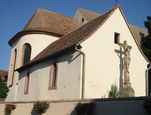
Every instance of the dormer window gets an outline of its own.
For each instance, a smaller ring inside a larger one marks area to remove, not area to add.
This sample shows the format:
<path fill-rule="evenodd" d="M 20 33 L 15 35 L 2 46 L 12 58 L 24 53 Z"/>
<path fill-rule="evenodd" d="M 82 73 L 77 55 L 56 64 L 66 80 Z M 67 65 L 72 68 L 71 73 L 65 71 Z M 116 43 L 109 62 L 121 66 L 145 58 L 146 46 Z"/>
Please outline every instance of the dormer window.
<path fill-rule="evenodd" d="M 31 45 L 27 43 L 23 45 L 25 46 L 23 47 L 24 49 L 23 54 L 24 52 L 23 57 L 23 65 L 24 65 L 30 62 L 31 54 Z"/>
<path fill-rule="evenodd" d="M 116 44 L 120 43 L 120 34 L 116 32 L 114 34 L 114 43 Z"/>

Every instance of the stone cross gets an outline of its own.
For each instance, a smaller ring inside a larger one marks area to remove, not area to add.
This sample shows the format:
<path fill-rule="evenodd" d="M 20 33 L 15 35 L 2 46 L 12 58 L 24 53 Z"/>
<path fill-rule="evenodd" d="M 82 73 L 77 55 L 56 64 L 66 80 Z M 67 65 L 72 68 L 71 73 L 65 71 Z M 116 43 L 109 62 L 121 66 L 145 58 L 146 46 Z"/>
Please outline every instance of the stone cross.
<path fill-rule="evenodd" d="M 132 47 L 127 44 L 127 41 L 122 42 L 124 43 L 119 43 L 119 46 L 123 48 L 124 52 L 124 61 L 123 59 L 124 63 L 124 80 L 123 91 L 123 95 L 127 97 L 134 96 L 135 93 L 134 92 L 133 88 L 131 86 L 130 80 L 130 76 L 129 67 L 131 59 L 130 56 L 130 52 L 132 48 Z"/>

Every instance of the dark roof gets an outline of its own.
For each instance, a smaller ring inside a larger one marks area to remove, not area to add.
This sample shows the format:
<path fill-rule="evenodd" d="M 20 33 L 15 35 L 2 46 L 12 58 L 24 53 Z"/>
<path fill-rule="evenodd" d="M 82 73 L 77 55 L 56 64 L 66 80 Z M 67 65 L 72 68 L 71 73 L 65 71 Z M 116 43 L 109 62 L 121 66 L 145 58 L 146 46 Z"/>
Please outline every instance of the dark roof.
<path fill-rule="evenodd" d="M 29 65 L 38 61 L 46 57 L 52 56 L 57 53 L 57 52 L 62 51 L 73 46 L 77 44 L 79 44 L 86 40 L 89 36 L 97 30 L 107 19 L 118 6 L 116 7 L 115 7 L 109 11 L 102 15 L 97 18 L 96 18 L 88 23 L 87 23 L 84 25 L 80 27 L 68 34 L 64 36 L 58 40 L 49 45 L 49 46 L 37 55 L 31 62 L 32 63 L 30 63 L 24 66 L 30 67 L 29 66 Z M 20 70 L 22 68 L 26 68 L 24 67 L 22 67 L 17 70 Z"/>
<path fill-rule="evenodd" d="M 7 81 L 8 73 L 8 72 L 4 70 L 0 70 L 0 74 L 2 78 L 2 80 Z"/>
<path fill-rule="evenodd" d="M 144 29 L 133 25 L 129 24 L 130 29 L 133 34 L 136 41 L 139 46 L 141 46 L 141 37 L 140 33 L 143 33 L 145 36 L 149 34 L 148 33 L 147 30 Z"/>
<path fill-rule="evenodd" d="M 88 21 L 90 21 L 100 16 L 100 14 L 83 9 L 79 8 L 78 9 Z"/>
<path fill-rule="evenodd" d="M 14 43 L 17 39 L 19 39 L 22 34 L 24 34 L 22 35 L 28 34 L 32 32 L 32 33 L 34 32 L 35 33 L 44 32 L 48 34 L 50 33 L 52 36 L 52 34 L 58 36 L 56 35 L 61 36 L 62 36 L 72 31 L 79 26 L 81 25 L 73 19 L 73 18 L 59 14 L 55 13 L 39 8 L 37 11 L 32 17 L 28 23 L 23 30 L 23 31 L 20 32 L 15 35 L 9 42 L 10 45 Z"/>
<path fill-rule="evenodd" d="M 41 30 L 45 31 L 46 29 L 46 31 L 58 34 L 64 35 L 70 32 L 74 29 L 78 27 L 76 26 L 80 26 L 79 25 L 74 19 L 67 16 L 66 16 L 52 12 L 39 8 L 32 18 L 30 20 L 23 30 Z"/>

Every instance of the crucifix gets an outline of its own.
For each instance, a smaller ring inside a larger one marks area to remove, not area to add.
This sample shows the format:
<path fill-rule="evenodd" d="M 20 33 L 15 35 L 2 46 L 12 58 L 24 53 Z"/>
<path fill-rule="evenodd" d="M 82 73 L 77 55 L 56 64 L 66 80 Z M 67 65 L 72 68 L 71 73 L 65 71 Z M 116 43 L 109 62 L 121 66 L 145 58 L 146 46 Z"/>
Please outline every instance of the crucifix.
<path fill-rule="evenodd" d="M 119 47 L 120 46 L 123 48 L 124 52 L 124 84 L 130 84 L 130 80 L 129 69 L 130 62 L 131 60 L 130 55 L 130 51 L 132 47 L 128 45 L 127 46 L 127 41 L 122 42 L 124 43 L 119 43 Z"/>
<path fill-rule="evenodd" d="M 126 40 L 122 43 L 118 43 L 119 46 L 122 47 L 122 48 L 124 52 L 124 61 L 123 59 L 124 63 L 124 80 L 123 91 L 123 95 L 126 96 L 131 97 L 129 96 L 134 96 L 134 91 L 132 87 L 131 88 L 130 77 L 129 67 L 131 59 L 130 56 L 130 52 L 132 48 L 132 46 L 128 45 Z"/>

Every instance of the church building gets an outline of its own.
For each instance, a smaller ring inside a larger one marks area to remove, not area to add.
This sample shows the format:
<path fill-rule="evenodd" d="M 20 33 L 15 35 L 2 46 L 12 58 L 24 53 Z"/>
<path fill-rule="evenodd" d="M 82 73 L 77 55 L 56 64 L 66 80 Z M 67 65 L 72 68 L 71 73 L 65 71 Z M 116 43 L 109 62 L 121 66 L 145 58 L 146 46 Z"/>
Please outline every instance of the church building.
<path fill-rule="evenodd" d="M 9 45 L 12 47 L 11 52 L 8 80 L 7 82 L 10 90 L 6 100 L 8 102 L 18 102 L 41 101 L 46 101 L 75 100 L 84 99 L 107 98 L 112 84 L 116 84 L 118 87 L 120 92 L 123 92 L 124 88 L 130 89 L 131 95 L 129 96 L 144 96 L 148 95 L 148 78 L 146 72 L 148 63 L 150 63 L 143 53 L 140 47 L 140 32 L 147 34 L 147 31 L 141 28 L 132 25 L 128 23 L 120 6 L 116 6 L 103 14 L 99 14 L 79 8 L 73 18 L 52 12 L 42 9 L 38 9 L 26 26 L 9 40 Z"/>

